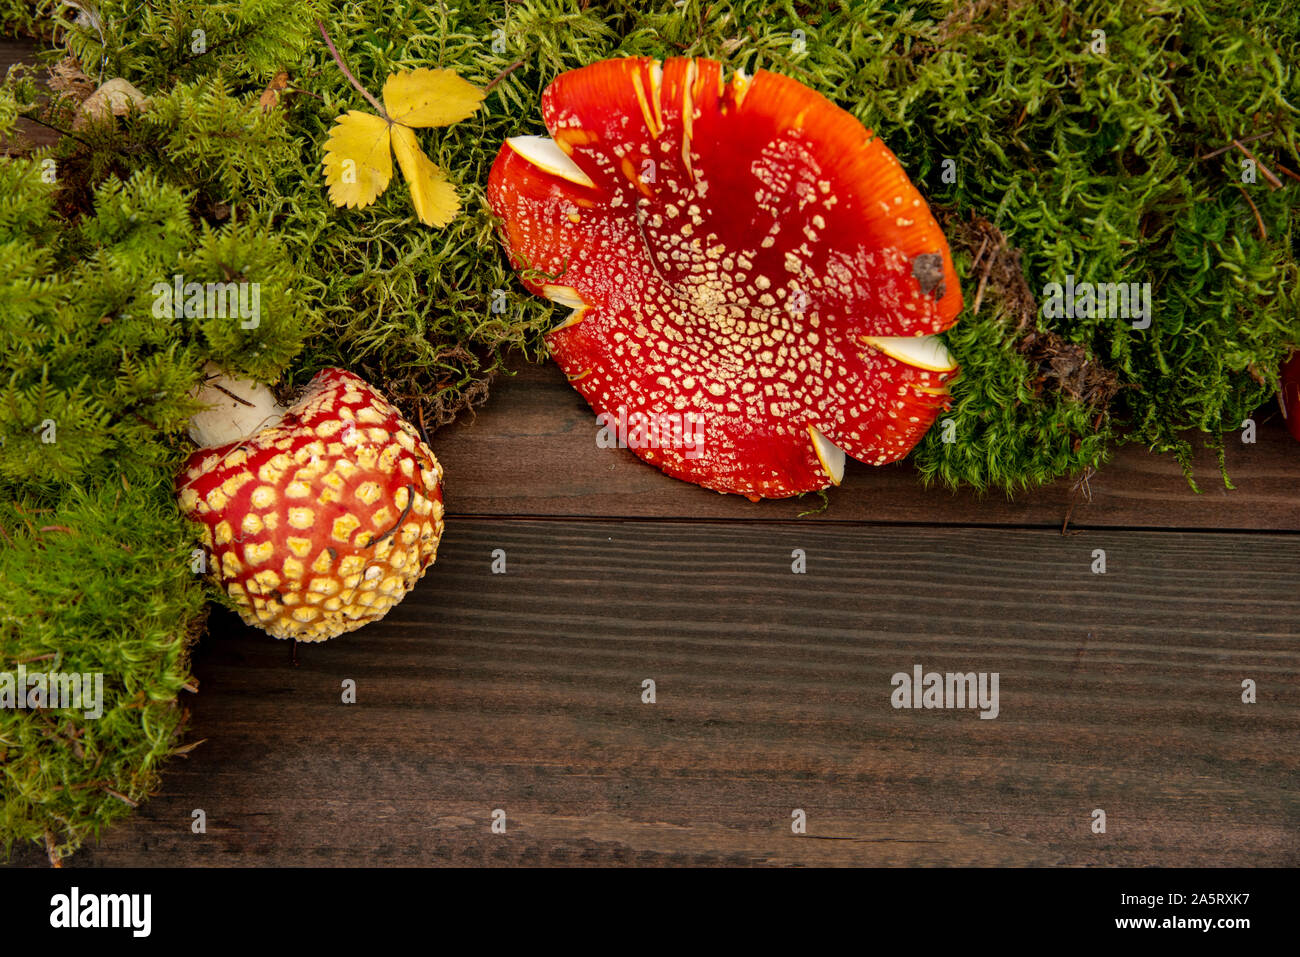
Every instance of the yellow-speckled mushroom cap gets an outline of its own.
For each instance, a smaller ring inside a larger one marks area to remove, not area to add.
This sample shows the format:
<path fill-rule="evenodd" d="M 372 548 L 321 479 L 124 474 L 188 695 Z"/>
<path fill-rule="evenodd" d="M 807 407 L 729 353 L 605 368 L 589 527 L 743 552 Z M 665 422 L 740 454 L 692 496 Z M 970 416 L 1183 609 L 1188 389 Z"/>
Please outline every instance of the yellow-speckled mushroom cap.
<path fill-rule="evenodd" d="M 326 640 L 380 618 L 408 592 L 434 560 L 443 528 L 442 471 L 435 457 L 414 428 L 372 387 L 345 369 L 329 368 L 319 373 L 279 424 L 243 441 L 195 451 L 177 479 L 179 503 L 185 515 L 201 523 L 212 577 L 229 595 L 242 618 L 274 636 L 308 642 Z"/>

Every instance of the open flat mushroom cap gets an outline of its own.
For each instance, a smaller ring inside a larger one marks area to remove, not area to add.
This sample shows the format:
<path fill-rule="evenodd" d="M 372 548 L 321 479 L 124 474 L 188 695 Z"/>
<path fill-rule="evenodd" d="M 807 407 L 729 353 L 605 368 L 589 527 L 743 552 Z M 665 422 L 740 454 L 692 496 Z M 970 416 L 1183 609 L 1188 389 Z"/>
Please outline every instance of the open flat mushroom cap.
<path fill-rule="evenodd" d="M 542 97 L 542 118 L 552 137 L 520 136 L 505 142 L 489 176 L 488 201 L 502 221 L 505 245 L 526 287 L 573 310 L 547 337 L 551 354 L 596 412 L 648 425 L 626 442 L 637 454 L 675 477 L 753 498 L 787 496 L 839 483 L 845 454 L 878 465 L 908 453 L 944 407 L 956 364 L 935 334 L 952 325 L 963 306 L 958 281 L 942 231 L 892 153 L 851 115 L 793 79 L 764 71 L 725 79 L 720 64 L 709 60 L 632 58 L 600 62 L 556 77 Z"/>
<path fill-rule="evenodd" d="M 275 424 L 242 440 L 195 451 L 176 480 L 181 511 L 201 524 L 204 543 L 210 556 L 210 574 L 227 593 L 244 621 L 280 638 L 320 642 L 380 618 L 407 593 L 434 560 L 443 525 L 440 465 L 416 431 L 375 389 L 344 369 L 325 369 L 314 378 L 298 400 Z"/>

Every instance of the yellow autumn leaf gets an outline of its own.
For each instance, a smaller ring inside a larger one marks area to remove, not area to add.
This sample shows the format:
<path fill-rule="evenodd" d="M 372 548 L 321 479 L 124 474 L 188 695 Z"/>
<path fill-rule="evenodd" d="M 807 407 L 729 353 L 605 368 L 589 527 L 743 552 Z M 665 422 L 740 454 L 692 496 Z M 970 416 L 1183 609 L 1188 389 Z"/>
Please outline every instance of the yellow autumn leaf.
<path fill-rule="evenodd" d="M 447 126 L 466 119 L 476 111 L 485 96 L 484 92 L 460 77 L 453 70 L 421 68 L 417 70 L 390 75 L 387 79 L 382 94 L 385 108 L 394 121 L 410 127 Z"/>
<path fill-rule="evenodd" d="M 387 186 L 393 173 L 389 123 L 376 115 L 354 110 L 338 118 L 325 145 L 325 176 L 329 189 L 329 198 L 337 206 L 358 208 L 370 205 Z"/>
<path fill-rule="evenodd" d="M 355 110 L 337 118 L 325 146 L 324 171 L 330 199 L 337 207 L 361 208 L 373 203 L 391 180 L 393 152 L 410 189 L 413 205 L 422 224 L 445 227 L 460 209 L 457 193 L 444 172 L 422 152 L 412 127 L 443 126 L 465 119 L 478 109 L 485 94 L 450 70 L 422 68 L 388 76 L 382 93 L 387 118 Z"/>
<path fill-rule="evenodd" d="M 409 185 L 413 204 L 420 219 L 425 225 L 442 227 L 450 223 L 459 210 L 460 206 L 455 188 L 447 181 L 446 174 L 421 151 L 413 130 L 407 127 L 395 124 L 392 128 L 392 145 L 400 167 Z"/>

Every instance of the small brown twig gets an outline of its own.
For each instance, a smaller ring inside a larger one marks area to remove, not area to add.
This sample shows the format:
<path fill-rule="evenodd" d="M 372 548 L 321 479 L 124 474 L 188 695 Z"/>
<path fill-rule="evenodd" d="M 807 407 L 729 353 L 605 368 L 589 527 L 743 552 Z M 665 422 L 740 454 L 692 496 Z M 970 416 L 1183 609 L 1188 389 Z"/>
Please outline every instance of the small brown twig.
<path fill-rule="evenodd" d="M 415 496 L 415 488 L 409 483 L 405 486 L 408 492 L 408 502 L 395 523 L 391 528 L 376 537 L 373 536 L 366 546 L 360 546 L 367 549 L 373 547 L 384 540 L 394 535 L 409 515 L 413 505 Z"/>
<path fill-rule="evenodd" d="M 306 95 L 318 100 L 324 103 L 324 98 L 320 95 L 312 91 L 293 85 L 287 85 L 284 92 Z"/>
<path fill-rule="evenodd" d="M 417 412 L 420 431 L 426 445 L 430 444 L 428 434 L 425 427 L 424 410 L 423 402 L 417 404 Z"/>
<path fill-rule="evenodd" d="M 1300 182 L 1300 175 L 1290 170 L 1290 169 L 1275 161 L 1275 164 L 1280 171 L 1297 182 Z"/>
<path fill-rule="evenodd" d="M 89 147 L 92 145 L 88 141 L 73 133 L 51 124 L 40 119 L 29 111 L 18 115 L 22 118 L 26 119 L 59 134 L 70 138 L 85 146 Z"/>
<path fill-rule="evenodd" d="M 1242 138 L 1241 140 L 1234 140 L 1226 146 L 1199 157 L 1197 161 L 1203 161 L 1211 159 L 1220 155 L 1234 148 L 1239 148 L 1239 143 L 1244 143 L 1253 142 L 1270 136 L 1274 131 L 1271 130 L 1266 132 Z"/>
<path fill-rule="evenodd" d="M 17 659 L 17 664 L 27 665 L 39 661 L 56 659 L 57 655 L 54 651 L 42 654 Z"/>
<path fill-rule="evenodd" d="M 1234 139 L 1232 144 L 1249 159 L 1256 164 L 1266 179 L 1273 188 L 1277 189 L 1282 187 L 1282 183 L 1261 160 L 1260 160 L 1238 140 Z"/>
<path fill-rule="evenodd" d="M 348 80 L 375 108 L 386 121 L 392 122 L 383 105 L 367 90 L 358 82 L 337 50 L 322 21 L 317 19 L 316 23 L 324 39 L 328 49 L 341 71 Z"/>
<path fill-rule="evenodd" d="M 976 296 L 973 304 L 972 315 L 978 315 L 980 309 L 987 284 L 997 254 L 1001 247 L 1000 243 L 998 249 L 991 251 L 985 264 L 983 272 L 979 283 L 977 287 Z M 980 252 L 983 252 L 984 246 L 982 243 Z M 987 242 L 987 235 L 984 240 Z"/>
<path fill-rule="evenodd" d="M 139 804 L 127 796 L 111 788 L 104 786 L 103 790 L 112 796 L 119 799 L 133 808 L 138 808 Z"/>
<path fill-rule="evenodd" d="M 1090 479 L 1097 471 L 1089 465 L 1079 479 L 1072 487 L 1073 495 L 1063 520 L 1061 532 L 1062 536 L 1078 534 L 1078 529 L 1072 532 L 1068 530 L 1069 523 L 1076 506 L 1081 500 L 1086 504 L 1091 504 L 1092 498 Z"/>
<path fill-rule="evenodd" d="M 483 88 L 484 95 L 488 92 L 512 72 L 524 64 L 524 59 L 519 59 L 504 69 L 492 80 Z"/>
<path fill-rule="evenodd" d="M 218 390 L 237 402 L 248 407 L 254 407 L 253 403 L 246 400 L 214 381 L 208 380 L 207 384 Z"/>
<path fill-rule="evenodd" d="M 1243 186 L 1237 186 L 1254 214 L 1260 233 L 1260 240 L 1267 240 L 1268 236 L 1264 223 L 1257 207 Z"/>

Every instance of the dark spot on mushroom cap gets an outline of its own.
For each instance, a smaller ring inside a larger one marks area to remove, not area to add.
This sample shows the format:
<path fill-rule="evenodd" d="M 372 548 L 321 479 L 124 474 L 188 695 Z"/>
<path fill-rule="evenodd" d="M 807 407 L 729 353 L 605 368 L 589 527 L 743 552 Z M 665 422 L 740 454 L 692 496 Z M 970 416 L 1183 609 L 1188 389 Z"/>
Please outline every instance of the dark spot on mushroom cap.
<path fill-rule="evenodd" d="M 938 252 L 920 254 L 913 259 L 912 268 L 912 274 L 918 281 L 922 294 L 934 294 L 935 299 L 942 299 L 945 294 L 943 255 Z"/>

